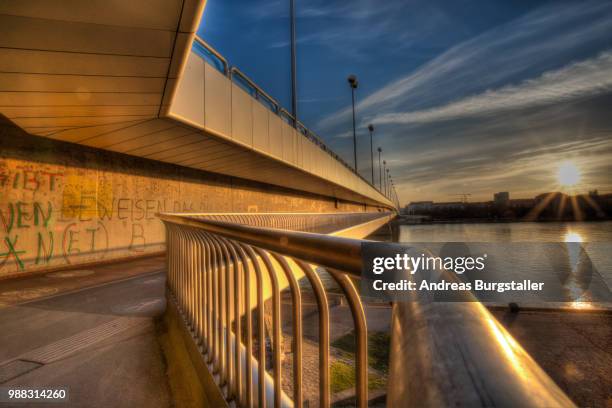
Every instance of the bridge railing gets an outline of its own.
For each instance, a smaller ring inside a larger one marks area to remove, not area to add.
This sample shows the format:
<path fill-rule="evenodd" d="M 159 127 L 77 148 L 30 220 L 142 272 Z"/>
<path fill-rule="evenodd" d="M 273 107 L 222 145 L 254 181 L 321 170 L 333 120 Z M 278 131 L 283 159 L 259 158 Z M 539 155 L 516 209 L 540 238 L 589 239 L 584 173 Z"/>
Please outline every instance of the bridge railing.
<path fill-rule="evenodd" d="M 359 276 L 360 263 L 358 259 L 361 241 L 346 239 L 304 231 L 336 230 L 389 215 L 385 213 L 358 213 L 354 214 L 226 214 L 191 215 L 159 214 L 166 226 L 168 255 L 168 290 L 193 334 L 195 342 L 202 344 L 205 360 L 227 399 L 232 400 L 240 406 L 303 406 L 302 379 L 302 290 L 298 280 L 304 276 L 312 287 L 319 313 L 319 406 L 330 406 L 330 331 L 328 294 L 316 270 L 316 265 L 323 265 L 342 290 L 352 312 L 357 342 L 356 363 L 356 396 L 359 407 L 367 406 L 367 332 L 364 310 L 352 278 Z M 293 367 L 291 375 L 293 394 L 289 397 L 282 391 L 281 334 L 281 291 L 288 288 L 291 294 Z M 268 297 L 272 299 L 272 374 L 270 380 L 261 368 L 267 367 L 264 303 Z M 335 250 L 321 251 L 326 246 Z"/>
<path fill-rule="evenodd" d="M 369 180 L 364 177 L 330 148 L 323 141 L 316 133 L 294 118 L 292 114 L 282 107 L 279 102 L 268 94 L 251 79 L 236 67 L 232 66 L 220 53 L 198 36 L 196 36 L 194 41 L 193 48 L 206 62 L 215 67 L 221 73 L 239 86 L 285 122 L 295 128 L 298 132 L 311 141 L 323 151 L 332 157 L 347 169 L 353 173 L 360 179 L 378 191 L 379 193 L 384 194 L 378 187 Z"/>
<path fill-rule="evenodd" d="M 281 214 L 283 225 L 263 214 L 219 215 L 158 214 L 167 230 L 168 270 L 167 287 L 170 299 L 180 311 L 195 343 L 201 345 L 202 356 L 224 397 L 238 406 L 304 406 L 303 359 L 302 290 L 299 282 L 303 277 L 312 287 L 319 315 L 318 406 L 330 407 L 330 318 L 328 294 L 317 269 L 324 268 L 342 290 L 352 314 L 356 342 L 355 363 L 356 405 L 364 408 L 368 402 L 368 355 L 366 314 L 355 284 L 362 270 L 361 247 L 364 241 L 290 229 L 316 229 L 317 225 L 328 227 L 329 220 L 310 221 L 305 225 L 304 215 Z M 479 302 L 434 304 L 430 299 L 424 298 L 405 304 L 394 304 L 391 337 L 390 375 L 387 399 L 390 406 L 573 406 L 569 399 Z M 280 322 L 288 320 L 281 315 L 281 292 L 288 288 L 291 295 L 292 392 L 288 396 L 283 390 L 282 379 L 285 374 L 281 358 L 283 335 Z M 265 302 L 271 298 L 271 374 L 267 373 Z"/>

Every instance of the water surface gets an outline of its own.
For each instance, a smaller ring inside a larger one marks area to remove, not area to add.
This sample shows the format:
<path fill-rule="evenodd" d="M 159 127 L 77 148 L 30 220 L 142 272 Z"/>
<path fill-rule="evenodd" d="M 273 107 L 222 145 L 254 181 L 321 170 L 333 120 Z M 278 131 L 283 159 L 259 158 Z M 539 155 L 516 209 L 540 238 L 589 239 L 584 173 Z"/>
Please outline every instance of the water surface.
<path fill-rule="evenodd" d="M 486 248 L 494 262 L 494 267 L 486 271 L 489 277 L 500 281 L 527 279 L 558 282 L 557 278 L 561 280 L 569 300 L 576 299 L 587 303 L 590 299 L 588 292 L 583 295 L 585 286 L 589 286 L 595 292 L 609 293 L 612 283 L 612 221 L 605 222 L 590 222 L 504 223 L 427 224 L 417 225 L 404 225 L 400 227 L 399 241 L 404 244 L 419 243 L 466 243 L 470 249 L 479 250 L 477 243 L 485 243 L 479 249 Z M 567 246 L 561 257 L 558 250 L 554 252 L 553 247 Z M 585 273 L 584 262 L 586 258 L 590 266 L 589 272 Z M 563 243 L 559 245 L 548 245 L 552 243 Z"/>

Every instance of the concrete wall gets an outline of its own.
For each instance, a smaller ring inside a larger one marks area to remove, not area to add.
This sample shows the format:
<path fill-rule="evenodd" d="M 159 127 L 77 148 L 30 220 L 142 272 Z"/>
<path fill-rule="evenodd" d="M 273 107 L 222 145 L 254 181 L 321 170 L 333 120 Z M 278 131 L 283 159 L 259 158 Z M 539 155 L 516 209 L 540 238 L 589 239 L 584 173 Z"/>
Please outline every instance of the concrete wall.
<path fill-rule="evenodd" d="M 3 119 L 0 123 L 0 278 L 56 267 L 141 255 L 164 250 L 164 227 L 154 214 L 163 211 L 242 212 L 266 212 L 279 211 L 320 212 L 377 210 L 355 203 L 337 202 L 333 199 L 185 168 L 28 135 Z"/>

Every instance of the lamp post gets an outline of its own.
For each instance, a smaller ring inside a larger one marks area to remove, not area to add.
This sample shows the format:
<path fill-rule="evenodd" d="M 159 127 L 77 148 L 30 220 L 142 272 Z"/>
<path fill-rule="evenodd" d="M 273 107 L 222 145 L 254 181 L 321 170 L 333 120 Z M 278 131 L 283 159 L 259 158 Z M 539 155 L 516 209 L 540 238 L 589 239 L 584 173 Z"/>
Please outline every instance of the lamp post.
<path fill-rule="evenodd" d="M 297 105 L 296 64 L 296 48 L 295 17 L 295 0 L 290 0 L 290 25 L 291 47 L 291 77 L 292 85 L 291 83 L 292 99 L 292 114 L 294 118 L 294 126 L 297 126 L 298 115 L 297 109 Z"/>
<path fill-rule="evenodd" d="M 351 88 L 352 100 L 352 115 L 353 133 L 354 155 L 354 167 L 356 172 L 358 171 L 357 158 L 357 153 L 356 149 L 357 147 L 356 132 L 355 109 L 355 90 L 358 86 L 358 81 L 356 75 L 350 74 L 347 79 L 349 84 Z"/>
<path fill-rule="evenodd" d="M 369 124 L 368 127 L 370 137 L 371 157 L 371 169 L 372 185 L 374 185 L 374 176 L 373 157 L 373 134 L 374 128 L 372 124 Z"/>
<path fill-rule="evenodd" d="M 387 185 L 387 175 L 386 175 L 388 170 L 386 168 L 386 162 L 387 161 L 383 160 L 383 168 L 384 182 L 383 193 L 386 197 Z"/>
<path fill-rule="evenodd" d="M 381 159 L 381 155 L 382 151 L 381 147 L 379 147 L 377 148 L 378 152 L 379 170 L 379 189 L 382 193 L 382 174 Z"/>
<path fill-rule="evenodd" d="M 386 187 L 387 185 L 386 194 L 387 198 L 389 194 L 388 193 L 390 186 L 390 177 L 389 170 L 390 169 L 386 168 Z"/>

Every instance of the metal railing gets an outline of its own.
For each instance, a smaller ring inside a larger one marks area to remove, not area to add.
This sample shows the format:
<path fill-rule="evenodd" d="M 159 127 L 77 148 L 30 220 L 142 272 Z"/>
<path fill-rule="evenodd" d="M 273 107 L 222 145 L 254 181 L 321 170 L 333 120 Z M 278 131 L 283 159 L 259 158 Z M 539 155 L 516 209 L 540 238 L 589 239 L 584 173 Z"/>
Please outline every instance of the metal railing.
<path fill-rule="evenodd" d="M 317 213 L 316 215 L 312 213 L 234 213 L 228 214 L 208 213 L 204 214 L 200 213 L 189 214 L 181 213 L 180 216 L 189 216 L 193 218 L 229 222 L 237 224 L 248 225 L 258 227 L 282 229 L 323 234 L 326 234 L 341 230 L 358 224 L 362 224 L 383 217 L 388 217 L 391 213 L 367 212 L 362 212 L 358 213 Z"/>
<path fill-rule="evenodd" d="M 271 221 L 262 214 L 240 214 L 214 219 L 209 215 L 158 214 L 166 226 L 168 257 L 168 291 L 191 331 L 194 341 L 201 345 L 202 355 L 226 399 L 240 406 L 303 406 L 302 323 L 302 290 L 298 280 L 305 278 L 312 287 L 319 315 L 319 387 L 318 404 L 323 407 L 330 407 L 330 317 L 328 296 L 317 269 L 323 267 L 338 285 L 346 298 L 352 315 L 355 332 L 355 393 L 357 406 L 366 407 L 368 403 L 368 367 L 367 324 L 363 306 L 355 285 L 362 271 L 361 248 L 363 240 L 350 239 L 321 234 L 268 227 Z M 391 337 L 390 373 L 387 400 L 389 406 L 573 406 L 569 399 L 479 302 L 443 303 L 424 298 L 405 304 L 394 304 Z M 281 331 L 281 292 L 287 288 L 291 294 L 292 396 L 286 395 L 282 388 L 281 347 L 284 335 Z M 266 372 L 267 360 L 264 304 L 269 298 L 272 304 L 271 346 L 272 374 Z M 284 224 L 304 227 L 302 214 Z M 289 220 L 291 214 L 281 214 Z"/>
<path fill-rule="evenodd" d="M 328 230 L 332 226 L 337 229 L 389 215 L 385 213 L 335 215 L 331 214 L 268 214 L 194 215 L 158 214 L 166 226 L 168 255 L 168 289 L 194 335 L 194 340 L 202 344 L 205 358 L 226 398 L 241 406 L 267 406 L 267 398 L 275 406 L 303 406 L 302 377 L 302 291 L 297 279 L 304 276 L 312 287 L 319 313 L 319 405 L 325 407 L 330 406 L 330 385 L 329 356 L 330 348 L 328 296 L 319 276 L 315 271 L 315 265 L 325 265 L 331 277 L 337 282 L 348 302 L 354 319 L 357 342 L 356 365 L 356 394 L 358 406 L 367 407 L 367 334 L 364 310 L 351 277 L 359 276 L 359 261 L 360 241 L 279 228 L 290 228 L 306 230 Z M 293 394 L 290 399 L 281 389 L 281 291 L 289 287 L 292 299 Z M 267 382 L 264 370 L 253 367 L 266 367 L 264 315 L 265 294 L 272 298 L 272 377 Z M 321 245 L 335 247 L 334 252 L 321 251 Z M 256 299 L 251 299 L 253 282 L 255 287 Z M 256 317 L 257 329 L 253 330 L 253 313 Z M 252 345 L 257 340 L 257 353 Z"/>
<path fill-rule="evenodd" d="M 364 177 L 323 142 L 324 140 L 298 120 L 290 113 L 275 99 L 268 94 L 251 79 L 236 67 L 230 66 L 229 62 L 217 51 L 197 35 L 194 38 L 194 51 L 206 61 L 216 68 L 233 82 L 237 83 L 272 112 L 279 116 L 282 120 L 296 128 L 299 132 L 328 154 L 362 180 L 386 197 L 390 198 L 369 180 Z"/>

